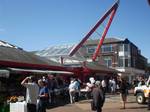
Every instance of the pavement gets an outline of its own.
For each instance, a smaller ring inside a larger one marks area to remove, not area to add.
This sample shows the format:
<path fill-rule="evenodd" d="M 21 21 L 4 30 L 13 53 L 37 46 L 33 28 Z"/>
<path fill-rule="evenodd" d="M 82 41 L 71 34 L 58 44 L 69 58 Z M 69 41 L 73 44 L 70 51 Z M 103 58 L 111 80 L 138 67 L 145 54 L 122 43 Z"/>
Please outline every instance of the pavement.
<path fill-rule="evenodd" d="M 132 93 L 131 95 L 128 96 L 128 100 L 126 105 L 126 109 L 121 109 L 122 105 L 122 102 L 120 100 L 120 95 L 106 95 L 106 100 L 103 108 L 103 112 L 149 112 L 150 110 L 147 110 L 147 105 L 145 104 L 146 105 L 141 105 L 137 104 L 135 100 L 135 95 L 134 97 Z M 73 104 L 68 104 L 60 106 L 53 108 L 47 110 L 47 112 L 91 112 L 90 101 L 91 100 L 82 100 Z"/>

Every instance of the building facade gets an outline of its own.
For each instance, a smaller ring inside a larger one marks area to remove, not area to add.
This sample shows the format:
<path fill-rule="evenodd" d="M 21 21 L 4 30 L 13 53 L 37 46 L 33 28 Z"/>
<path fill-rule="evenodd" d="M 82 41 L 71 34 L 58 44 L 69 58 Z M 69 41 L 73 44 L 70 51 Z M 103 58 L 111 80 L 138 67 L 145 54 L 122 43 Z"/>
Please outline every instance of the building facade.
<path fill-rule="evenodd" d="M 145 74 L 145 70 L 147 65 L 147 59 L 143 56 L 142 56 L 141 52 L 137 46 L 127 39 L 121 40 L 122 39 L 110 38 L 106 38 L 101 48 L 100 55 L 99 53 L 99 58 L 96 60 L 107 66 L 111 68 L 113 68 L 122 72 L 124 72 L 124 76 L 125 75 L 129 76 L 129 80 L 131 80 L 133 76 Z M 85 57 L 91 59 L 91 58 L 94 53 L 98 43 L 98 40 L 90 40 L 85 43 L 87 54 L 86 52 Z"/>
<path fill-rule="evenodd" d="M 106 38 L 104 41 L 102 46 L 98 57 L 96 60 L 99 63 L 103 65 L 106 65 L 107 67 L 115 69 L 124 73 L 123 75 L 124 75 L 128 76 L 129 80 L 130 82 L 133 76 L 134 78 L 135 76 L 145 74 L 145 70 L 147 65 L 147 59 L 143 56 L 142 56 L 141 52 L 137 46 L 127 39 L 121 40 L 123 39 L 111 38 Z M 79 61 L 83 61 L 85 60 L 89 62 L 93 61 L 92 60 L 92 57 L 96 50 L 99 40 L 94 39 L 96 40 L 89 40 L 85 42 L 83 46 L 79 49 L 77 53 L 72 57 L 74 59 L 70 59 L 71 57 L 68 59 L 69 52 L 73 49 L 75 45 L 61 45 L 53 46 L 41 51 L 38 51 L 36 54 L 58 62 L 61 62 L 61 58 L 59 57 L 67 57 L 64 61 L 65 64 L 77 64 L 81 62 Z"/>

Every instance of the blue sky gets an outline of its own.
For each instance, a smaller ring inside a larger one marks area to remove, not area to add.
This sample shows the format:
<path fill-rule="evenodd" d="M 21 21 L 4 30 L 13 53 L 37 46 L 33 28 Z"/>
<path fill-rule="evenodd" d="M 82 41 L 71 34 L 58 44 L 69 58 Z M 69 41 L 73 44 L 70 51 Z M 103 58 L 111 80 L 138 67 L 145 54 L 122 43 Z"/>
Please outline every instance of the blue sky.
<path fill-rule="evenodd" d="M 40 50 L 52 45 L 70 43 L 78 43 L 85 35 L 91 28 L 100 18 L 107 9 L 112 5 L 115 0 L 0 0 L 0 39 L 11 43 L 21 47 L 27 51 Z M 110 37 L 127 38 L 138 46 L 141 50 L 143 55 L 147 57 L 150 61 L 150 51 L 149 53 L 150 47 L 150 7 L 147 2 L 147 0 L 120 0 L 120 4 L 115 17 L 112 24 L 107 36 Z"/>

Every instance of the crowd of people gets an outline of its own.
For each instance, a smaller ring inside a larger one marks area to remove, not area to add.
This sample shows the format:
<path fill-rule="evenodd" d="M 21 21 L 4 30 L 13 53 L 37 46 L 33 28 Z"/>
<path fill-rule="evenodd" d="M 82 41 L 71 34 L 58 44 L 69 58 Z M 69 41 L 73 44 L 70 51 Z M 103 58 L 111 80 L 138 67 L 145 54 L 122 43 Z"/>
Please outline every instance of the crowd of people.
<path fill-rule="evenodd" d="M 133 78 L 132 84 L 133 88 L 138 86 L 145 85 L 147 82 L 148 78 L 146 77 L 141 76 L 137 76 L 134 80 Z"/>
<path fill-rule="evenodd" d="M 96 82 L 94 78 L 90 78 L 89 81 L 90 79 L 90 83 L 87 83 L 88 88 L 89 88 L 91 89 L 87 89 L 91 91 L 91 95 L 93 100 L 92 100 L 91 104 L 91 108 L 92 110 L 96 110 L 98 112 L 102 112 L 102 108 L 104 104 L 105 100 L 105 94 L 106 92 L 110 92 L 110 93 L 114 94 L 118 92 L 120 93 L 121 99 L 123 103 L 122 109 L 125 109 L 126 107 L 125 105 L 127 100 L 128 90 L 128 84 L 124 78 L 118 77 L 115 81 L 115 78 L 111 78 L 108 80 L 104 79 L 100 81 L 98 79 Z"/>
<path fill-rule="evenodd" d="M 66 87 L 66 93 L 70 100 L 71 105 L 72 104 L 78 101 L 80 97 L 84 94 L 85 96 L 89 96 L 93 99 L 91 103 L 91 106 L 92 110 L 96 110 L 97 112 L 101 112 L 102 110 L 103 105 L 105 101 L 105 93 L 108 92 L 114 94 L 119 90 L 120 94 L 121 92 L 121 96 L 123 103 L 123 107 L 125 110 L 125 104 L 127 97 L 127 85 L 125 80 L 120 78 L 116 79 L 117 78 L 111 78 L 108 80 L 105 79 L 101 80 L 96 80 L 92 77 L 89 78 L 89 82 L 85 83 L 85 84 L 81 82 L 82 81 L 77 78 L 72 78 L 70 79 L 70 83 L 66 84 L 64 80 L 63 82 L 63 79 L 57 78 L 52 75 L 47 75 L 49 76 L 44 76 L 40 79 L 37 81 L 33 76 L 27 77 L 21 82 L 21 86 L 22 84 L 25 88 L 26 86 L 26 96 L 27 108 L 28 112 L 46 112 L 46 109 L 49 104 L 55 104 L 56 102 L 56 89 Z M 81 87 L 84 85 L 84 88 Z M 63 93 L 64 95 L 64 90 Z"/>
<path fill-rule="evenodd" d="M 62 88 L 63 88 L 64 91 L 66 85 L 62 78 L 57 77 L 57 79 L 52 75 L 47 75 L 49 76 L 44 76 L 38 80 L 33 76 L 26 77 L 21 83 L 21 85 L 23 85 L 26 89 L 26 96 L 27 110 L 29 112 L 46 112 L 46 107 L 50 104 L 55 104 L 56 102 L 55 96 L 58 90 L 58 88 Z M 59 91 L 60 93 L 61 89 Z"/>

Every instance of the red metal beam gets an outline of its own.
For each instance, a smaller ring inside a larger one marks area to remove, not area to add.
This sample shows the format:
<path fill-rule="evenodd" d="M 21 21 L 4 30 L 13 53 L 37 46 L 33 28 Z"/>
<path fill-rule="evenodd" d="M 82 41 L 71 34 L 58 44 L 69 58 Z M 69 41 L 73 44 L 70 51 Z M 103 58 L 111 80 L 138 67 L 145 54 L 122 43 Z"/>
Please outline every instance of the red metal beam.
<path fill-rule="evenodd" d="M 78 50 L 85 42 L 93 33 L 101 24 L 106 18 L 107 17 L 108 17 L 111 12 L 115 9 L 117 9 L 119 2 L 119 0 L 117 2 L 113 4 L 111 8 L 105 13 L 97 23 L 88 33 L 81 41 L 77 46 L 73 49 L 72 50 L 69 54 L 69 56 L 73 56 Z"/>
<path fill-rule="evenodd" d="M 110 16 L 109 20 L 106 27 L 105 28 L 102 36 L 96 50 L 94 54 L 93 55 L 92 60 L 95 61 L 100 51 L 100 49 L 106 36 L 106 35 L 111 24 L 117 9 L 116 7 L 112 12 Z"/>

